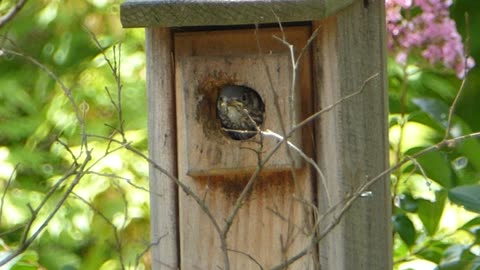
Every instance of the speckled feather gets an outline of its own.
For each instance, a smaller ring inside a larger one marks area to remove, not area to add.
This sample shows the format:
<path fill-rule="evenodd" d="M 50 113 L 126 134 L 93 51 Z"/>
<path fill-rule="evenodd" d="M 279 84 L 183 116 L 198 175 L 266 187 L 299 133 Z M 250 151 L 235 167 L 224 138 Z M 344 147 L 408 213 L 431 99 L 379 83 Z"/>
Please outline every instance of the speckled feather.
<path fill-rule="evenodd" d="M 257 133 L 259 125 L 263 125 L 265 109 L 264 104 L 259 94 L 254 90 L 245 86 L 238 86 L 231 85 L 223 87 L 217 99 L 217 114 L 220 120 L 222 127 L 231 138 L 237 140 L 244 140 L 253 137 Z"/>

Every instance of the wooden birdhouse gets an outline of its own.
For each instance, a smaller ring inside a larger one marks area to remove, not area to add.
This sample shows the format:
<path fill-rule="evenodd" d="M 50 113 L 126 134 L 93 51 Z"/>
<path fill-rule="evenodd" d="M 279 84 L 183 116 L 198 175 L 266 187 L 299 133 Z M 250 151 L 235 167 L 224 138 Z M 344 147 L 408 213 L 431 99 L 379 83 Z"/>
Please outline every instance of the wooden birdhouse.
<path fill-rule="evenodd" d="M 152 269 L 315 269 L 330 270 L 353 269 L 391 269 L 390 205 L 388 175 L 388 157 L 385 52 L 384 1 L 363 0 L 329 1 L 321 0 L 229 1 L 191 0 L 187 1 L 161 0 L 127 0 L 121 6 L 121 19 L 124 27 L 146 27 L 147 85 L 148 90 L 152 260 Z"/>

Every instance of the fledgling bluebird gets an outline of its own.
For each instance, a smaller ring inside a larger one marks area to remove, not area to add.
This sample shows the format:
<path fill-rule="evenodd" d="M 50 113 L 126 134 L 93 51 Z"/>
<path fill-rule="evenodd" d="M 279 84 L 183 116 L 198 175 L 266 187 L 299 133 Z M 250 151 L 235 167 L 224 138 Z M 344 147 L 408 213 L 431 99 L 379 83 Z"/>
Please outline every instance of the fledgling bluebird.
<path fill-rule="evenodd" d="M 246 140 L 256 135 L 259 130 L 259 126 L 264 122 L 265 106 L 259 94 L 254 90 L 246 86 L 228 85 L 222 88 L 217 99 L 217 114 L 220 120 L 223 129 L 233 140 Z"/>

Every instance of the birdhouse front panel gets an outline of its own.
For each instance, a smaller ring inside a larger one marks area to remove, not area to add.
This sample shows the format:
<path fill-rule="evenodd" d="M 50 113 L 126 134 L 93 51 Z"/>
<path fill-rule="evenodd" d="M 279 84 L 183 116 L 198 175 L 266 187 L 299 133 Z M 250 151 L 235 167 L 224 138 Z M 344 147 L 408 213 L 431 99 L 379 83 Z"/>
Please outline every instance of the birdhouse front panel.
<path fill-rule="evenodd" d="M 300 252 L 310 243 L 312 217 L 307 202 L 312 203 L 314 187 L 310 167 L 292 147 L 288 154 L 284 143 L 270 158 L 269 155 L 279 142 L 277 137 L 267 134 L 270 130 L 282 136 L 296 124 L 311 114 L 312 96 L 310 53 L 309 49 L 302 50 L 307 43 L 311 33 L 310 26 L 285 27 L 283 33 L 279 28 L 241 29 L 210 31 L 180 32 L 174 33 L 175 86 L 176 91 L 178 163 L 179 180 L 194 194 L 198 195 L 202 202 L 181 191 L 178 198 L 181 269 L 215 269 L 225 264 L 223 253 L 228 252 L 231 269 L 258 269 L 255 261 L 267 269 Z M 288 140 L 310 158 L 313 153 L 313 134 L 311 126 L 307 125 L 292 133 Z M 313 256 L 306 256 L 293 264 L 289 269 L 305 269 L 304 265 L 313 264 Z M 292 56 L 297 57 L 301 51 L 304 56 L 295 70 L 292 64 Z M 220 236 L 219 230 L 223 230 L 230 216 L 231 226 L 225 236 Z M 262 172 L 254 174 L 260 166 Z M 241 203 L 237 201 L 246 194 Z M 248 188 L 249 183 L 256 183 Z"/>
<path fill-rule="evenodd" d="M 179 135 L 184 135 L 182 143 L 186 145 L 188 170 L 188 175 L 218 175 L 228 173 L 252 172 L 258 165 L 258 160 L 271 150 L 279 142 L 279 138 L 307 115 L 311 102 L 311 80 L 309 71 L 310 61 L 307 49 L 296 73 L 293 72 L 292 59 L 292 51 L 296 56 L 305 45 L 310 34 L 309 27 L 291 27 L 283 33 L 277 29 L 255 29 L 178 33 L 174 35 L 176 86 Z M 286 170 L 292 166 L 292 160 L 295 167 L 301 167 L 303 162 L 298 154 L 292 151 L 289 158 L 285 147 L 281 147 L 264 166 L 264 170 L 269 171 Z M 303 149 L 302 131 L 298 130 L 288 140 L 298 148 Z M 274 132 L 279 135 L 259 136 L 258 131 Z M 293 51 L 287 46 L 287 42 L 293 46 Z"/>

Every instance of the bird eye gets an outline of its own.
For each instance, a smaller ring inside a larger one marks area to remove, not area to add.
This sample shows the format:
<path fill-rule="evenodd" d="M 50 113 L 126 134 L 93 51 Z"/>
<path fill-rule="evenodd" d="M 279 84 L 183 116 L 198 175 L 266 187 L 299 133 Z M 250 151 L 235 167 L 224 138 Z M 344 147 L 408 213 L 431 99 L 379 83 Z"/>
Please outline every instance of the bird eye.
<path fill-rule="evenodd" d="M 243 96 L 241 97 L 242 99 L 242 101 L 246 101 L 247 100 L 247 96 L 245 93 L 241 95 Z"/>

